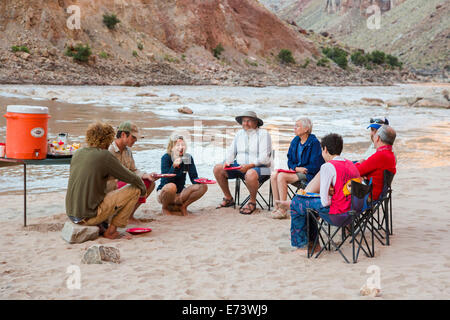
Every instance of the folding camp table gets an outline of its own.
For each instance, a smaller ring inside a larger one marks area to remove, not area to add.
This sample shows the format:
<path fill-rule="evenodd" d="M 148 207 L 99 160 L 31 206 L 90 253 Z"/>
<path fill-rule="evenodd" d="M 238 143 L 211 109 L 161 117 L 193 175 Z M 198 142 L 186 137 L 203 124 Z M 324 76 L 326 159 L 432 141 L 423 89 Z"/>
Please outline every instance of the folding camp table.
<path fill-rule="evenodd" d="M 4 158 L 0 158 L 0 168 L 3 167 L 12 166 L 23 165 L 24 173 L 24 226 L 26 226 L 26 211 L 27 207 L 26 186 L 26 169 L 27 165 L 69 165 L 71 161 L 71 156 L 65 156 L 67 157 L 55 158 L 48 158 L 41 160 L 26 160 L 16 159 Z"/>

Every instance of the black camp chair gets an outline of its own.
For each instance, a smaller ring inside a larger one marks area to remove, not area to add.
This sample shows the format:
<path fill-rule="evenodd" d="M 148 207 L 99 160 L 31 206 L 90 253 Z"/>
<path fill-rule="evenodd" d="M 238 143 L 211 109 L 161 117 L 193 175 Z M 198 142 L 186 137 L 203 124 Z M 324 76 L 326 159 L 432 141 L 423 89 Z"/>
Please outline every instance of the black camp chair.
<path fill-rule="evenodd" d="M 353 264 L 357 262 L 359 255 L 361 249 L 367 257 L 374 257 L 374 243 L 373 232 L 370 245 L 365 235 L 368 224 L 373 223 L 373 205 L 371 200 L 372 190 L 372 185 L 371 180 L 368 185 L 352 181 L 351 184 L 351 210 L 343 214 L 335 215 L 325 215 L 313 209 L 308 208 L 306 217 L 307 219 L 307 234 L 309 235 L 312 222 L 318 227 L 312 249 L 308 244 L 308 259 L 312 256 L 317 244 L 321 241 L 322 247 L 315 257 L 317 259 L 324 250 L 331 250 L 332 245 L 335 251 L 338 251 L 347 263 L 351 263 L 343 253 L 341 249 L 347 239 L 351 239 Z M 340 230 L 342 233 L 341 243 L 337 245 L 334 239 Z M 337 227 L 332 234 L 331 226 Z M 326 242 L 323 238 L 321 232 L 327 237 Z"/>
<path fill-rule="evenodd" d="M 268 210 L 270 211 L 270 203 L 272 198 L 272 192 L 271 185 L 269 191 L 269 196 L 268 200 L 266 200 L 259 190 L 265 182 L 269 180 L 270 179 L 270 175 L 265 175 L 260 178 L 259 183 L 256 200 L 258 206 L 259 205 L 264 211 L 264 208 L 260 201 L 259 202 L 258 198 L 266 205 Z M 236 204 L 239 205 L 239 209 L 243 208 L 250 199 L 250 195 L 246 197 L 242 203 L 240 205 L 240 195 L 241 181 L 246 187 L 245 179 L 240 177 L 236 178 L 235 189 L 235 203 L 234 208 L 236 208 Z"/>
<path fill-rule="evenodd" d="M 393 233 L 392 214 L 392 190 L 391 185 L 395 174 L 390 171 L 384 169 L 383 176 L 384 176 L 383 183 L 383 189 L 378 200 L 374 202 L 374 206 L 373 210 L 374 218 L 373 225 L 369 226 L 377 239 L 381 244 L 389 246 L 390 244 L 390 237 Z"/>

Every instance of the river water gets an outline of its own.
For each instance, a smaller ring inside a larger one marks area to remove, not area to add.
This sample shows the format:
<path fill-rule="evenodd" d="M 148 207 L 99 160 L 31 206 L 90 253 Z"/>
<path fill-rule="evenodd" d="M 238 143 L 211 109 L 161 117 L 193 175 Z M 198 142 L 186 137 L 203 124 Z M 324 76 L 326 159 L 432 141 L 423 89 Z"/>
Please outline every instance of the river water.
<path fill-rule="evenodd" d="M 345 145 L 343 155 L 350 159 L 358 159 L 369 145 L 369 132 L 366 128 L 371 117 L 386 116 L 397 131 L 396 148 L 401 152 L 397 154 L 399 161 L 416 162 L 423 158 L 425 153 L 436 153 L 436 158 L 449 159 L 450 110 L 442 109 L 378 106 L 365 102 L 361 98 L 375 98 L 385 100 L 396 100 L 403 97 L 426 97 L 438 94 L 449 85 L 401 85 L 386 87 L 267 87 L 263 88 L 243 87 L 197 86 L 119 87 L 36 86 L 31 85 L 1 85 L 0 90 L 0 112 L 5 115 L 7 104 L 48 105 L 51 118 L 49 122 L 49 138 L 53 139 L 61 132 L 68 132 L 70 142 L 83 142 L 86 129 L 91 122 L 98 120 L 110 123 L 116 127 L 124 120 L 134 121 L 140 129 L 141 136 L 133 148 L 137 167 L 148 172 L 160 172 L 160 161 L 171 133 L 176 131 L 188 138 L 188 150 L 194 157 L 200 177 L 213 178 L 212 169 L 214 164 L 223 160 L 226 148 L 231 142 L 234 134 L 240 127 L 233 118 L 245 110 L 254 110 L 264 121 L 264 127 L 270 131 L 275 151 L 275 167 L 286 168 L 286 152 L 293 135 L 294 120 L 301 116 L 308 116 L 313 122 L 313 131 L 319 138 L 328 133 L 335 132 L 343 136 Z M 61 192 L 66 189 L 69 175 L 69 166 L 29 166 L 27 173 L 27 186 L 30 194 Z M 0 196 L 19 194 L 23 191 L 22 167 L 0 168 Z M 6 134 L 6 118 L 0 117 L 0 142 L 4 142 Z M 176 110 L 184 105 L 193 110 L 193 115 L 181 114 Z"/>

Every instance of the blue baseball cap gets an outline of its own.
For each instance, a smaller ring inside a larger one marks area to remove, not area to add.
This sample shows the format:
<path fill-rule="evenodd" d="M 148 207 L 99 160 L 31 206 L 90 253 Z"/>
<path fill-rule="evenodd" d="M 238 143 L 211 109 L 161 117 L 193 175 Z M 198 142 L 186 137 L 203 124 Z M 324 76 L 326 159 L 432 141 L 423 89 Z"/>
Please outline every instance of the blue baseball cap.
<path fill-rule="evenodd" d="M 376 130 L 378 130 L 383 124 L 389 125 L 389 122 L 387 118 L 383 117 L 379 117 L 375 118 L 371 118 L 370 121 L 370 125 L 366 129 L 373 128 Z"/>

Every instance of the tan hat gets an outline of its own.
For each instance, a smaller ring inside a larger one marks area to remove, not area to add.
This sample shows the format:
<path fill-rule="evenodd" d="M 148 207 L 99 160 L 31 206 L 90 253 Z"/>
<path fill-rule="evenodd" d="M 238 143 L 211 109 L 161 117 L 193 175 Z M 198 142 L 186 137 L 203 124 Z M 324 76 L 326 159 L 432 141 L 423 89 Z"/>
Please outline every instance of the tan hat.
<path fill-rule="evenodd" d="M 139 131 L 137 126 L 128 121 L 121 123 L 118 128 L 118 131 L 121 131 L 131 133 L 134 137 L 138 138 Z"/>
<path fill-rule="evenodd" d="M 245 112 L 235 118 L 238 123 L 241 124 L 242 124 L 242 118 L 244 117 L 248 117 L 256 119 L 258 122 L 258 127 L 262 126 L 264 123 L 262 119 L 258 118 L 256 113 L 253 111 L 245 111 Z"/>

